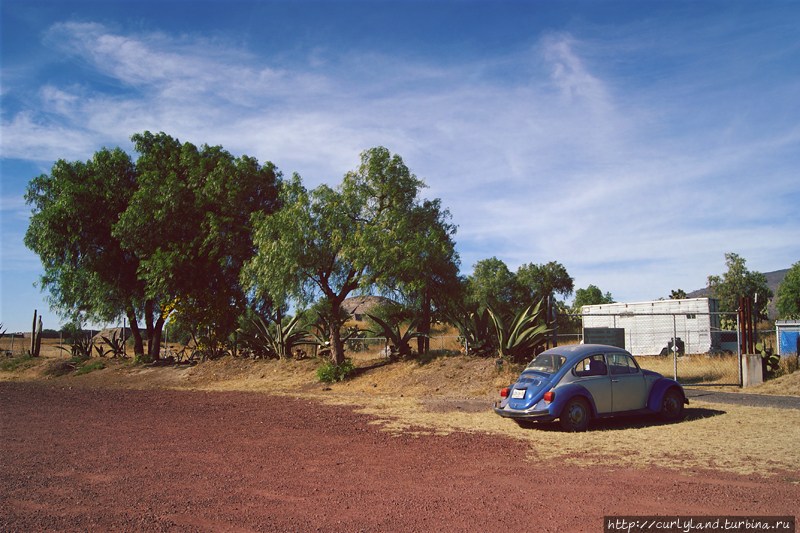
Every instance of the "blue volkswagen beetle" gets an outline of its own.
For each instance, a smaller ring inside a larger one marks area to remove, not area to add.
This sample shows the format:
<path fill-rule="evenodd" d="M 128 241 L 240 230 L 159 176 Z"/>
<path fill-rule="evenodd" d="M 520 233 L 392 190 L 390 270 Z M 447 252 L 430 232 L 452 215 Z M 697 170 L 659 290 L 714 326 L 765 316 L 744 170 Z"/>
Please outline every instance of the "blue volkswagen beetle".
<path fill-rule="evenodd" d="M 636 414 L 656 413 L 665 421 L 675 421 L 682 417 L 684 405 L 689 403 L 680 384 L 655 372 L 641 369 L 633 356 L 623 349 L 604 345 L 567 345 L 542 352 L 525 368 L 515 384 L 501 390 L 501 401 L 494 405 L 495 414 L 522 422 L 559 420 L 565 431 L 585 431 L 591 418 Z"/>

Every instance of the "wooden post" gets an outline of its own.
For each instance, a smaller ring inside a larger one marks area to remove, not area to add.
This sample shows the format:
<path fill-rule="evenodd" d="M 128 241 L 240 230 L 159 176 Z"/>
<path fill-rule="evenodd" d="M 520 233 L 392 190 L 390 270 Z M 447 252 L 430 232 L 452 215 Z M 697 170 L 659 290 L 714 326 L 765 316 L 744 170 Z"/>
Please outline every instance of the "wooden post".
<path fill-rule="evenodd" d="M 38 312 L 36 309 L 34 312 L 31 331 L 31 339 L 29 353 L 32 357 L 34 356 L 36 337 L 36 321 Z"/>

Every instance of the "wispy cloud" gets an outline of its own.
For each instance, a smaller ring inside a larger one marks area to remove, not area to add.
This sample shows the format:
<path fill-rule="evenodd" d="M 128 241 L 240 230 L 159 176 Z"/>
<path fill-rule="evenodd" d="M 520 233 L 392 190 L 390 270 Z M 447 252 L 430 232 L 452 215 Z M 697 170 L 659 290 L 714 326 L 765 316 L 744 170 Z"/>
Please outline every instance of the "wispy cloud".
<path fill-rule="evenodd" d="M 601 36 L 547 30 L 536 41 L 498 55 L 442 61 L 437 58 L 417 59 L 371 50 L 313 47 L 304 60 L 292 63 L 218 39 L 158 32 L 132 33 L 96 23 L 65 22 L 53 25 L 45 34 L 47 45 L 104 80 L 109 89 L 77 79 L 65 85 L 50 81 L 35 88 L 30 106 L 3 118 L 3 157 L 33 160 L 86 159 L 103 144 L 129 146 L 128 135 L 144 130 L 165 131 L 185 141 L 223 145 L 228 150 L 274 161 L 285 172 L 299 171 L 309 185 L 337 182 L 356 163 L 359 151 L 380 144 L 399 154 L 453 213 L 466 271 L 477 260 L 496 255 L 515 267 L 523 263 L 557 260 L 565 264 L 581 287 L 594 283 L 622 298 L 646 292 L 654 298 L 681 284 L 688 291 L 699 287 L 677 281 L 688 271 L 694 285 L 704 282 L 703 266 L 728 251 L 758 254 L 768 264 L 792 264 L 763 242 L 765 232 L 795 255 L 799 248 L 791 242 L 800 187 L 795 179 L 800 138 L 796 104 L 784 118 L 780 103 L 752 104 L 754 87 L 786 99 L 798 86 L 796 79 L 770 81 L 750 78 L 740 84 L 729 52 L 721 65 L 712 60 L 713 39 L 703 38 L 700 56 L 686 40 L 703 34 L 705 28 L 662 29 L 653 21 L 635 31 L 621 26 Z M 754 59 L 744 43 L 737 46 L 738 62 L 747 65 Z M 662 278 L 631 275 L 644 265 Z M 690 33 L 672 48 L 670 39 Z"/>

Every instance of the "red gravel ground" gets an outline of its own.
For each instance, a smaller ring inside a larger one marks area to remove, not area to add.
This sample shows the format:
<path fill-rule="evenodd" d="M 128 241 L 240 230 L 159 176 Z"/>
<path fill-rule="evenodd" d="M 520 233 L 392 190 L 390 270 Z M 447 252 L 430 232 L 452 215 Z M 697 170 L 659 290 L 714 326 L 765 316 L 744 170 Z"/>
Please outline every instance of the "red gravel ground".
<path fill-rule="evenodd" d="M 42 385 L 0 382 L 0 532 L 164 531 L 169 532 L 259 532 L 263 531 L 384 532 L 426 531 L 603 532 L 603 515 L 798 515 L 800 487 L 793 479 L 748 477 L 718 472 L 697 472 L 691 475 L 672 471 L 534 464 L 527 459 L 526 445 L 507 438 L 468 433 L 393 436 L 371 423 L 371 418 L 346 408 L 261 394 L 47 388 Z"/>

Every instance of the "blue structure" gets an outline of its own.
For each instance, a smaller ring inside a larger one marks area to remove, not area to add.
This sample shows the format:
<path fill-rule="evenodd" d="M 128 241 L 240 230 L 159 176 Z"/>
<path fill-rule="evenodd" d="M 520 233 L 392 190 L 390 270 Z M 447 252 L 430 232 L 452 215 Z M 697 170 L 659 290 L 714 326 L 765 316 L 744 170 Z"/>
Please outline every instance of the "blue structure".
<path fill-rule="evenodd" d="M 800 320 L 790 320 L 780 321 L 776 321 L 776 334 L 779 352 L 782 357 L 787 357 L 791 354 L 797 354 L 800 350 Z"/>

